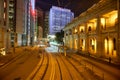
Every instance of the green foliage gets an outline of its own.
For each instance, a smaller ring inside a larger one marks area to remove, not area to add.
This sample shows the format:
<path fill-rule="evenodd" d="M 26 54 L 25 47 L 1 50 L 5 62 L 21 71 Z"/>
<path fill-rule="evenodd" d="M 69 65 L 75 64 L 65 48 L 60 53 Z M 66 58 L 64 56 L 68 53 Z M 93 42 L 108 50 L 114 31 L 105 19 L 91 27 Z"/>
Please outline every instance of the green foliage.
<path fill-rule="evenodd" d="M 64 32 L 62 31 L 60 32 L 58 32 L 54 35 L 56 36 L 55 40 L 59 43 L 62 43 L 63 42 Z"/>

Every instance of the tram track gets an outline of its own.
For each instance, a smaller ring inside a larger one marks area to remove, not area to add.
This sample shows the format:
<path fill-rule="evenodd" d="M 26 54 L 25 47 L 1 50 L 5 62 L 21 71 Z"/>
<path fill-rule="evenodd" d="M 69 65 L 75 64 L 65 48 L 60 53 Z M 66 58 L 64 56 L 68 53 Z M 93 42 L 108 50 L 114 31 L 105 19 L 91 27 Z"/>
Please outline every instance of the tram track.
<path fill-rule="evenodd" d="M 28 48 L 27 50 L 23 49 L 21 52 L 15 53 L 18 55 L 14 55 L 13 53 L 12 57 L 13 56 L 10 60 L 6 62 L 2 65 L 1 64 L 0 69 L 3 68 L 7 67 L 7 66 L 11 65 L 11 62 L 13 64 L 14 63 L 18 60 L 27 55 L 30 56 L 28 55 L 33 55 L 33 52 L 35 48 L 30 52 L 29 52 Z"/>
<path fill-rule="evenodd" d="M 0 80 L 10 80 L 15 79 L 19 77 L 19 78 L 24 79 L 28 76 L 26 75 L 29 75 L 30 70 L 28 69 L 31 69 L 31 72 L 33 68 L 31 68 L 34 67 L 34 66 L 37 62 L 36 63 L 32 65 L 33 66 L 29 68 L 27 68 L 27 63 L 28 65 L 31 64 L 30 61 L 33 62 L 35 61 L 31 59 L 35 59 L 33 58 L 37 57 L 37 53 L 35 49 L 33 50 L 31 52 L 27 51 L 24 51 L 20 53 L 17 53 L 19 54 L 15 56 L 12 60 L 13 61 L 11 61 L 7 64 L 4 66 L 0 68 L 1 73 L 0 74 Z M 23 72 L 23 75 L 19 74 L 16 73 L 20 73 Z M 38 61 L 38 59 L 35 60 Z M 25 72 L 23 71 L 26 70 Z"/>
<path fill-rule="evenodd" d="M 44 77 L 42 80 L 54 80 L 54 79 L 55 75 L 54 77 L 55 73 L 55 62 L 53 57 L 51 53 L 47 53 L 49 58 L 49 63 L 48 68 Z"/>
<path fill-rule="evenodd" d="M 43 78 L 44 78 L 46 73 L 48 69 L 49 63 L 49 57 L 47 53 L 43 53 L 41 57 L 42 57 L 41 61 L 38 65 L 36 69 L 26 80 L 43 80 Z"/>
<path fill-rule="evenodd" d="M 6 68 L 8 66 L 12 64 L 10 63 L 13 63 L 17 61 L 19 59 L 26 55 L 29 55 L 24 53 L 26 52 L 23 52 L 14 57 L 10 59 L 10 60 L 0 67 L 0 69 Z"/>
<path fill-rule="evenodd" d="M 56 57 L 57 55 L 54 54 L 53 56 L 54 56 L 56 62 L 56 66 L 55 77 L 57 80 L 63 80 L 62 77 L 63 77 L 62 74 L 59 61 Z"/>
<path fill-rule="evenodd" d="M 70 59 L 71 62 L 77 67 L 76 64 L 79 65 L 83 66 L 84 71 L 83 74 L 86 74 L 86 76 L 85 75 L 82 76 L 85 78 L 85 80 L 92 79 L 92 80 L 101 80 L 102 78 L 101 77 L 94 74 L 94 72 L 92 71 L 92 69 L 89 69 L 89 67 L 88 67 L 89 65 L 82 61 L 82 59 L 79 58 L 78 57 L 77 55 L 75 55 L 73 56 L 73 55 L 69 54 L 67 56 L 68 59 Z M 73 62 L 72 61 L 73 61 Z M 87 75 L 88 75 L 88 76 Z M 87 76 L 87 77 L 86 77 Z"/>
<path fill-rule="evenodd" d="M 70 70 L 69 70 L 67 65 L 65 63 L 61 57 L 60 53 L 59 55 L 58 53 L 56 56 L 58 60 L 58 62 L 60 65 L 61 75 L 62 73 L 61 77 L 62 75 L 62 80 L 73 80 L 72 74 L 71 74 Z"/>
<path fill-rule="evenodd" d="M 64 56 L 62 56 L 63 59 L 66 65 L 70 67 L 67 68 L 71 71 L 70 73 L 72 74 L 73 80 L 87 80 L 83 73 L 81 72 L 85 71 L 81 68 L 84 68 L 82 66 L 77 64 L 78 65 L 74 64 L 77 62 L 73 62 L 73 60 L 68 58 Z M 71 63 L 71 61 L 72 61 L 72 62 Z"/>

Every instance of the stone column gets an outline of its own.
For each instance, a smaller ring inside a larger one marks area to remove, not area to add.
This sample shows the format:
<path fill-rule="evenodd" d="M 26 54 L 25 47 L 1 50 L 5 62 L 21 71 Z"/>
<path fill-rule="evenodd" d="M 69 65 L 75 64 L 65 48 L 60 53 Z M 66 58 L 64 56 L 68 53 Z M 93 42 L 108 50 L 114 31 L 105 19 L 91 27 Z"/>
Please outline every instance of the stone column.
<path fill-rule="evenodd" d="M 79 25 L 77 29 L 78 29 L 78 44 L 77 42 L 78 48 L 78 52 L 80 49 L 80 34 L 79 27 L 80 29 Z"/>
<path fill-rule="evenodd" d="M 74 49 L 74 28 L 72 28 L 72 49 Z"/>
<path fill-rule="evenodd" d="M 102 41 L 101 30 L 101 26 L 99 25 L 101 25 L 100 21 L 100 17 L 98 15 L 97 19 L 97 23 L 96 32 L 97 37 L 96 35 L 97 45 L 97 51 L 96 55 L 99 57 L 100 57 L 104 55 L 104 49 Z"/>
<path fill-rule="evenodd" d="M 117 53 L 119 63 L 120 61 L 120 0 L 117 0 L 117 4 L 118 16 L 118 27 L 117 31 L 118 35 L 118 39 L 116 40 L 118 40 L 117 43 Z"/>
<path fill-rule="evenodd" d="M 85 52 L 87 52 L 88 54 L 89 50 L 89 40 L 87 27 L 87 22 L 85 25 Z"/>

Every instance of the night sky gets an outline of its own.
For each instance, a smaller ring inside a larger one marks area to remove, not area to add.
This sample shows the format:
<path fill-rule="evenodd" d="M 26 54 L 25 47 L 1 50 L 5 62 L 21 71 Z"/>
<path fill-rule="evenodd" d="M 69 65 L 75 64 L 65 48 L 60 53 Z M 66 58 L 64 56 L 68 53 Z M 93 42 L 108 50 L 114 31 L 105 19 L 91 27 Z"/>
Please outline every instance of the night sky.
<path fill-rule="evenodd" d="M 74 12 L 76 18 L 80 13 L 81 13 L 88 9 L 90 7 L 94 4 L 98 2 L 100 0 L 36 0 L 36 7 L 38 7 L 42 9 L 44 11 L 49 11 L 49 9 L 53 6 L 59 6 L 60 7 L 69 9 L 73 12 Z"/>

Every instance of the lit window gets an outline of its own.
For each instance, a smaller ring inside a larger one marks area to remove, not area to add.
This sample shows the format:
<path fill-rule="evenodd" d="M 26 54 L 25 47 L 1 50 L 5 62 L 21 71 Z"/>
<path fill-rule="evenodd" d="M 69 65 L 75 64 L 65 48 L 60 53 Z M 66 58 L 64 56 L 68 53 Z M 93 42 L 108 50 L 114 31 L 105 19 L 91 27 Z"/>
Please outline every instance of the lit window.
<path fill-rule="evenodd" d="M 3 18 L 4 16 L 4 21 L 6 17 L 6 16 L 5 12 Z"/>
<path fill-rule="evenodd" d="M 118 16 L 118 12 L 119 11 L 116 10 L 112 11 L 102 16 L 106 18 L 106 27 L 110 27 L 114 26 L 117 22 Z M 103 19 L 102 22 L 103 24 Z"/>
<path fill-rule="evenodd" d="M 90 48 L 93 53 L 96 53 L 96 48 L 97 50 L 96 45 L 97 47 L 96 39 L 92 38 L 91 40 L 90 38 Z"/>
<path fill-rule="evenodd" d="M 97 19 L 91 19 L 93 20 L 89 20 L 88 25 L 87 23 L 88 31 L 92 31 L 96 30 L 97 23 Z"/>
<path fill-rule="evenodd" d="M 4 2 L 4 8 L 6 8 L 6 2 Z"/>
<path fill-rule="evenodd" d="M 89 26 L 88 29 L 88 31 L 91 31 L 91 26 Z"/>
<path fill-rule="evenodd" d="M 105 18 L 101 18 L 101 22 L 100 20 L 101 24 L 102 29 L 106 28 L 105 27 Z"/>
<path fill-rule="evenodd" d="M 85 39 L 81 39 L 80 42 L 80 48 L 83 52 L 85 49 Z"/>
<path fill-rule="evenodd" d="M 80 26 L 80 29 L 79 27 L 80 32 L 84 32 L 84 26 Z"/>
<path fill-rule="evenodd" d="M 77 29 L 75 29 L 75 33 L 77 33 Z"/>

